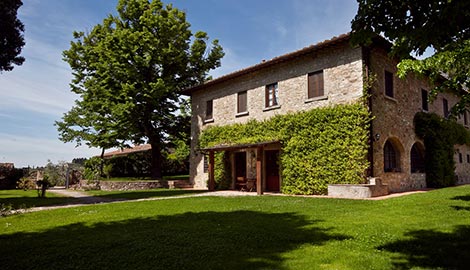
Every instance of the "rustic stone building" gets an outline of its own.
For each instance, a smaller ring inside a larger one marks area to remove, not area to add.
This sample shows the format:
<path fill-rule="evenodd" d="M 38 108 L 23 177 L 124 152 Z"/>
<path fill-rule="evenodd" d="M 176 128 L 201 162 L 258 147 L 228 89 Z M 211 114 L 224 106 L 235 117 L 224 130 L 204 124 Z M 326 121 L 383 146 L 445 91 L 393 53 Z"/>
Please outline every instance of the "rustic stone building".
<path fill-rule="evenodd" d="M 434 112 L 443 116 L 447 114 L 449 109 L 458 99 L 450 94 L 439 94 L 432 104 L 426 101 L 430 87 L 427 82 L 411 75 L 404 79 L 399 79 L 396 75 L 397 60 L 390 58 L 387 54 L 390 45 L 384 40 L 379 38 L 369 47 L 350 47 L 350 34 L 345 34 L 331 39 L 223 76 L 187 90 L 186 94 L 191 96 L 192 110 L 190 176 L 195 187 L 204 188 L 208 186 L 209 176 L 207 163 L 213 164 L 213 158 L 202 153 L 197 149 L 199 137 L 202 131 L 212 125 L 225 125 L 237 123 L 245 123 L 253 119 L 262 120 L 270 118 L 276 115 L 299 111 L 305 111 L 320 107 L 357 102 L 364 97 L 365 84 L 373 82 L 370 89 L 369 108 L 374 118 L 371 125 L 370 148 L 369 158 L 370 166 L 369 176 L 379 177 L 387 184 L 391 193 L 425 187 L 424 159 L 425 151 L 424 145 L 414 133 L 413 118 L 416 113 L 422 111 Z M 232 188 L 245 188 L 248 181 L 257 179 L 258 192 L 265 190 L 278 192 L 283 183 L 278 157 L 282 147 L 280 142 L 265 142 L 254 145 L 237 145 L 216 147 L 210 150 L 231 152 L 232 172 Z M 470 182 L 470 148 L 466 146 L 456 146 L 456 172 L 459 182 Z M 468 127 L 468 115 L 464 114 L 458 121 Z"/>

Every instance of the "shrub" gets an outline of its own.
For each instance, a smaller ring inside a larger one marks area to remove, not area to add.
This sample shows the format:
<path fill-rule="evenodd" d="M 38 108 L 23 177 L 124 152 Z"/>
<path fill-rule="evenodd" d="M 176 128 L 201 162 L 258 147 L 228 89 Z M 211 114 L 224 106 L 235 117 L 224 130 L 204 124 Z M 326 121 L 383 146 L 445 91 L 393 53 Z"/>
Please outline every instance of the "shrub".
<path fill-rule="evenodd" d="M 17 181 L 17 189 L 22 189 L 26 191 L 27 190 L 31 190 L 36 188 L 36 183 L 35 185 L 34 181 L 29 178 L 25 177 L 24 177 Z"/>
<path fill-rule="evenodd" d="M 100 157 L 93 157 L 85 161 L 85 163 L 84 176 L 86 180 L 99 180 L 101 172 L 100 171 L 102 160 Z"/>

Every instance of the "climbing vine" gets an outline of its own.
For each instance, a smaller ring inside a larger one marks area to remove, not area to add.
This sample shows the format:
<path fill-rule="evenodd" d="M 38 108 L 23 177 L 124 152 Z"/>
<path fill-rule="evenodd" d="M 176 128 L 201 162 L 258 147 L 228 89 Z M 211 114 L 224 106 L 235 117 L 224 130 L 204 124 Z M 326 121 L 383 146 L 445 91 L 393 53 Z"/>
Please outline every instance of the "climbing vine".
<path fill-rule="evenodd" d="M 370 114 L 362 103 L 356 104 L 340 105 L 284 115 L 279 115 L 264 121 L 252 120 L 245 124 L 238 124 L 222 126 L 212 126 L 202 132 L 199 142 L 199 148 L 212 147 L 218 145 L 229 145 L 255 143 L 270 141 L 280 141 L 282 146 L 281 156 L 282 192 L 289 194 L 326 194 L 328 184 L 348 183 L 352 184 L 363 183 L 365 179 L 365 171 L 369 165 L 367 160 L 368 142 L 368 130 L 370 122 Z M 227 182 L 227 178 L 231 174 L 216 171 L 216 183 Z M 217 158 L 215 168 L 219 170 L 227 170 L 227 166 L 222 163 L 224 159 Z"/>
<path fill-rule="evenodd" d="M 470 134 L 464 127 L 453 120 L 445 119 L 433 113 L 423 113 L 421 112 L 416 114 L 414 118 L 415 132 L 424 142 L 426 150 L 425 160 L 426 180 L 428 187 L 438 188 L 451 186 L 455 184 L 455 172 L 454 149 L 454 145 L 459 144 L 470 144 Z"/>

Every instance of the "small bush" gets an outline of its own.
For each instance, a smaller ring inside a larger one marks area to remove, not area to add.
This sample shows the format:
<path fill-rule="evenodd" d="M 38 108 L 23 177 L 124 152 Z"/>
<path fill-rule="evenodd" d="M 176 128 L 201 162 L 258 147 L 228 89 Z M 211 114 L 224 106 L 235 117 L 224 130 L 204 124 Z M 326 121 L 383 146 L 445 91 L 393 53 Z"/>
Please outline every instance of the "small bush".
<path fill-rule="evenodd" d="M 25 177 L 24 177 L 17 181 L 17 189 L 21 189 L 26 191 L 27 190 L 32 190 L 36 188 L 36 183 L 35 185 L 34 181 L 29 178 Z"/>

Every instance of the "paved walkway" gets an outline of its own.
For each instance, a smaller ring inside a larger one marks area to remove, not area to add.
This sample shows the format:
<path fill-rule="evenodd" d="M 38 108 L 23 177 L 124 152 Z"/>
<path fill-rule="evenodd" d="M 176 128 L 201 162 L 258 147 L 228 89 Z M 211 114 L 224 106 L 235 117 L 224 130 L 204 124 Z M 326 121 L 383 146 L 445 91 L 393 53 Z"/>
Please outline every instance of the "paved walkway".
<path fill-rule="evenodd" d="M 185 198 L 191 197 L 214 196 L 226 197 L 245 196 L 256 196 L 257 192 L 245 192 L 230 190 L 221 191 L 205 192 L 195 194 L 179 195 L 164 197 L 156 197 L 136 199 L 115 199 L 92 196 L 84 192 L 65 189 L 64 187 L 55 187 L 47 191 L 67 197 L 72 197 L 77 199 L 72 203 L 65 205 L 35 207 L 28 209 L 28 212 L 32 212 L 44 210 L 75 207 L 93 204 L 112 203 L 117 203 L 129 201 L 140 201 L 163 200 Z M 385 196 L 361 199 L 364 200 L 381 200 L 419 193 L 425 192 L 429 190 L 422 190 L 390 194 Z M 336 198 L 331 196 L 319 195 L 288 195 L 284 194 L 267 192 L 265 195 L 272 196 L 292 196 L 318 198 Z"/>

